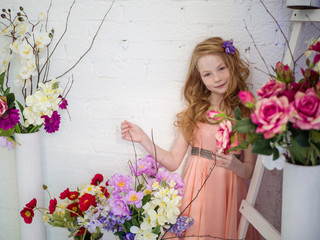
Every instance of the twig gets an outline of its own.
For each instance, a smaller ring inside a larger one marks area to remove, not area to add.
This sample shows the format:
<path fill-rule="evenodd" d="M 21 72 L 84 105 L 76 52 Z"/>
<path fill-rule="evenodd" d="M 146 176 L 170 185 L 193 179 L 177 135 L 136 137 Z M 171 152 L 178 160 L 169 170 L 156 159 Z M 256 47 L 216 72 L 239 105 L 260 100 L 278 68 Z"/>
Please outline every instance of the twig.
<path fill-rule="evenodd" d="M 63 33 L 59 39 L 51 53 L 44 64 L 40 71 L 40 75 L 41 73 L 49 60 L 55 51 L 57 47 L 61 41 L 67 31 L 68 25 L 69 16 L 70 16 L 73 5 L 74 7 L 75 1 L 76 0 L 74 0 L 69 9 L 67 16 L 65 27 L 65 29 Z"/>
<path fill-rule="evenodd" d="M 158 165 L 157 156 L 156 145 L 154 141 L 153 130 L 154 129 L 151 129 L 151 133 L 152 141 L 154 149 L 155 156 L 154 154 L 156 169 L 156 173 L 158 173 Z"/>
<path fill-rule="evenodd" d="M 134 151 L 135 157 L 136 171 L 136 175 L 137 173 L 137 155 L 133 139 L 131 134 L 130 131 L 128 131 L 129 135 L 130 136 Z M 135 178 L 135 189 L 136 187 L 136 183 L 137 175 Z"/>
<path fill-rule="evenodd" d="M 97 30 L 89 47 L 87 50 L 78 60 L 71 68 L 64 73 L 57 77 L 56 77 L 57 79 L 60 78 L 66 74 L 74 68 L 82 59 L 91 49 L 96 38 L 105 19 L 112 8 L 113 4 L 114 4 L 114 0 L 106 13 L 103 18 Z"/>
<path fill-rule="evenodd" d="M 52 0 L 50 2 L 50 3 L 49 7 L 47 11 L 46 22 L 45 27 L 46 32 L 47 30 L 47 26 L 49 13 L 52 5 Z"/>
<path fill-rule="evenodd" d="M 270 73 L 266 73 L 266 72 L 256 67 L 252 67 L 255 69 L 269 76 L 272 75 Z"/>
<path fill-rule="evenodd" d="M 251 38 L 253 42 L 254 46 L 258 52 L 265 65 L 266 68 L 269 74 L 268 73 L 269 77 L 271 74 L 269 70 L 268 66 L 259 49 L 258 48 L 252 35 L 249 31 L 246 24 L 245 20 L 243 18 L 243 20 L 245 27 L 245 28 L 247 32 Z"/>
<path fill-rule="evenodd" d="M 287 46 L 289 50 L 290 55 L 292 59 L 292 62 L 295 62 L 294 59 L 292 51 L 290 47 L 289 42 L 287 38 L 281 28 L 281 27 L 278 22 L 270 12 L 266 6 L 265 5 L 263 1 L 264 0 L 260 0 L 261 4 L 262 4 L 266 11 L 272 18 L 278 27 L 280 31 L 286 42 Z M 293 68 L 293 73 L 294 71 L 294 66 Z"/>

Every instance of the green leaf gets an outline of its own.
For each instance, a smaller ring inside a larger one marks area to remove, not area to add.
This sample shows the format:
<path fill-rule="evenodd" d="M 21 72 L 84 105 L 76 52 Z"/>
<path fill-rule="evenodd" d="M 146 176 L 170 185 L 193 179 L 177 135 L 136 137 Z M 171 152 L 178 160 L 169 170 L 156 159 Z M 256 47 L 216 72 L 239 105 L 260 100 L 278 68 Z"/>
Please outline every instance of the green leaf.
<path fill-rule="evenodd" d="M 269 155 L 273 154 L 273 150 L 271 146 L 270 145 L 270 141 L 266 139 L 257 139 L 257 140 L 253 145 L 252 151 L 253 153 L 265 155 Z"/>
<path fill-rule="evenodd" d="M 137 218 L 132 218 L 132 224 L 135 226 L 139 226 L 139 224 L 137 220 L 135 219 Z"/>
<path fill-rule="evenodd" d="M 10 87 L 8 87 L 4 92 L 4 96 L 7 96 L 10 92 Z"/>
<path fill-rule="evenodd" d="M 234 125 L 234 129 L 239 132 L 242 133 L 246 133 L 250 132 L 250 130 L 255 128 L 255 126 L 251 121 L 251 119 L 247 118 L 243 118 Z"/>
<path fill-rule="evenodd" d="M 142 200 L 142 204 L 143 206 L 148 202 L 151 200 L 151 196 L 152 195 L 148 194 L 144 196 Z"/>
<path fill-rule="evenodd" d="M 127 221 L 125 221 L 123 225 L 124 228 L 126 232 L 130 232 L 130 229 L 132 225 Z"/>
<path fill-rule="evenodd" d="M 315 143 L 320 143 L 320 131 L 311 130 L 310 133 L 310 137 L 309 135 L 310 139 L 309 140 Z"/>
<path fill-rule="evenodd" d="M 243 142 L 239 143 L 239 145 L 235 147 L 228 149 L 228 152 L 230 152 L 238 150 L 248 149 L 249 144 L 247 143 L 249 142 Z"/>
<path fill-rule="evenodd" d="M 21 115 L 22 116 L 24 121 L 25 121 L 25 116 L 24 118 L 23 112 L 24 108 L 22 104 L 17 100 L 18 101 L 16 101 L 19 107 Z"/>
<path fill-rule="evenodd" d="M 15 97 L 14 93 L 8 93 L 6 97 L 7 97 L 7 102 L 10 104 L 15 102 Z"/>
<path fill-rule="evenodd" d="M 290 156 L 294 162 L 298 162 L 304 165 L 305 165 L 309 154 L 309 152 L 311 149 L 311 147 L 304 147 L 299 144 L 296 140 L 296 138 L 292 138 L 291 140 L 291 144 L 288 148 L 289 152 L 290 152 Z"/>
<path fill-rule="evenodd" d="M 4 87 L 4 82 L 5 72 L 3 72 L 2 74 L 1 72 L 0 79 L 0 89 L 2 93 L 4 90 L 3 85 Z"/>
<path fill-rule="evenodd" d="M 160 232 L 161 225 L 159 225 L 155 227 L 152 231 L 152 233 L 157 234 L 161 233 Z"/>
<path fill-rule="evenodd" d="M 14 133 L 14 128 L 6 130 L 0 130 L 0 136 L 4 136 L 9 137 L 13 135 Z"/>
<path fill-rule="evenodd" d="M 239 107 L 236 107 L 234 113 L 235 117 L 237 120 L 241 120 L 242 118 L 242 116 L 241 111 Z"/>
<path fill-rule="evenodd" d="M 139 184 L 137 187 L 137 191 L 136 189 L 137 192 L 141 190 L 143 188 L 143 184 Z"/>
<path fill-rule="evenodd" d="M 275 160 L 279 158 L 279 151 L 275 146 L 273 149 L 273 160 Z"/>
<path fill-rule="evenodd" d="M 291 140 L 294 138 L 297 144 L 298 144 L 303 147 L 309 147 L 310 145 L 308 139 L 309 141 L 309 136 L 308 131 L 302 131 L 300 132 L 298 133 L 300 134 L 293 136 L 295 135 L 292 135 Z"/>

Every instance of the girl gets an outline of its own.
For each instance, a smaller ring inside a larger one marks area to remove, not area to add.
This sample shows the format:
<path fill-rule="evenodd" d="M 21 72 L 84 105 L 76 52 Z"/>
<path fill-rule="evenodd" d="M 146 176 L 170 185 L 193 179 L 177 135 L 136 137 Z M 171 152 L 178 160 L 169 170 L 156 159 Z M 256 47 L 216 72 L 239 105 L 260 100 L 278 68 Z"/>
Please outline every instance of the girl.
<path fill-rule="evenodd" d="M 123 139 L 140 143 L 154 158 L 156 150 L 158 162 L 170 171 L 175 171 L 180 165 L 190 144 L 191 148 L 191 155 L 188 160 L 184 174 L 185 188 L 183 202 L 181 207 L 182 211 L 193 199 L 204 182 L 211 167 L 215 164 L 215 168 L 197 197 L 186 210 L 183 214 L 193 218 L 195 224 L 186 231 L 186 236 L 196 235 L 194 236 L 208 235 L 219 238 L 237 238 L 237 228 L 240 217 L 239 208 L 241 200 L 246 196 L 247 190 L 245 180 L 251 177 L 254 168 L 256 157 L 250 150 L 242 151 L 240 157 L 236 157 L 235 153 L 226 155 L 217 153 L 215 136 L 220 124 L 211 124 L 205 116 L 211 105 L 213 109 L 223 111 L 231 117 L 235 108 L 239 106 L 244 116 L 249 116 L 248 110 L 239 103 L 238 92 L 248 90 L 246 82 L 250 72 L 247 64 L 240 59 L 239 52 L 233 45 L 232 41 L 225 41 L 217 36 L 206 40 L 198 44 L 193 52 L 183 92 L 187 107 L 177 115 L 176 125 L 179 131 L 171 151 L 167 151 L 157 146 L 155 151 L 153 143 L 141 128 L 134 124 L 127 121 L 122 122 L 121 127 Z M 200 238 L 204 240 L 213 238 Z M 198 239 L 196 236 L 190 239 Z"/>

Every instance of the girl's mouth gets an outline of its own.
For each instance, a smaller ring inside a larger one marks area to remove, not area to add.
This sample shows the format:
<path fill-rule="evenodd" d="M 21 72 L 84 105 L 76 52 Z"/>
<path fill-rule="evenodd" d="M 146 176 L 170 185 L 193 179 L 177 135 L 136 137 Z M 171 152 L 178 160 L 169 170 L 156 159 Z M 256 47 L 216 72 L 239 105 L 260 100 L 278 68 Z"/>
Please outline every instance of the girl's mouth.
<path fill-rule="evenodd" d="M 220 88 L 224 87 L 225 83 L 224 83 L 220 85 L 215 87 L 216 88 Z"/>

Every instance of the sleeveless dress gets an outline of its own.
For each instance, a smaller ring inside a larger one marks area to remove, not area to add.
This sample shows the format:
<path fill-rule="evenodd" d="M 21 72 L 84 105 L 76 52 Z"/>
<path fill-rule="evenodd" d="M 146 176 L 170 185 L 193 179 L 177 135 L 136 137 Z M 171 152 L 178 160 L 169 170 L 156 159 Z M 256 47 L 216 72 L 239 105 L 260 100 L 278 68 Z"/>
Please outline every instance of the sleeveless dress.
<path fill-rule="evenodd" d="M 194 218 L 194 225 L 187 230 L 185 236 L 198 236 L 209 235 L 217 238 L 238 239 L 237 233 L 239 221 L 241 216 L 239 209 L 241 201 L 246 197 L 248 186 L 246 180 L 239 178 L 236 174 L 231 171 L 221 167 L 215 166 L 201 191 L 199 191 L 207 176 L 214 165 L 214 161 L 200 156 L 191 155 L 188 160 L 183 178 L 185 182 L 185 187 L 183 201 L 180 210 L 186 209 L 182 215 Z M 215 138 L 219 125 L 214 125 L 206 123 L 199 123 L 194 135 L 195 139 L 192 147 L 196 147 L 211 151 L 216 153 L 216 143 Z M 214 239 L 207 237 L 188 237 L 187 239 L 209 239 Z M 252 235 L 248 232 L 246 239 L 260 239 L 249 235 Z M 187 206 L 198 193 L 198 196 L 188 208 Z M 239 160 L 244 158 L 242 153 Z"/>

